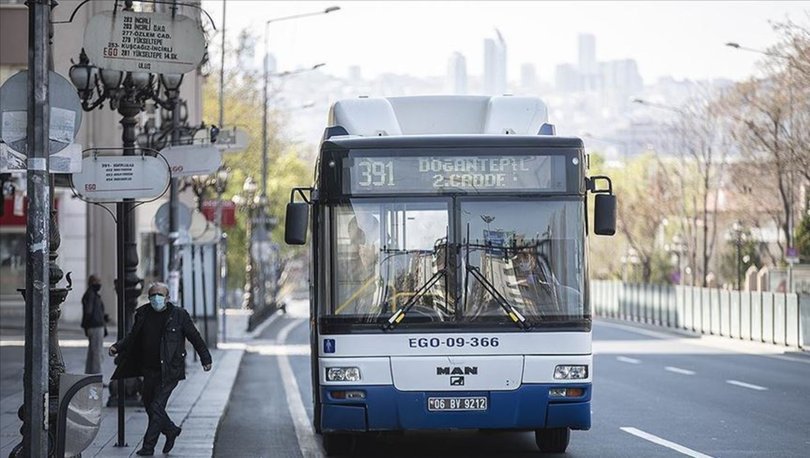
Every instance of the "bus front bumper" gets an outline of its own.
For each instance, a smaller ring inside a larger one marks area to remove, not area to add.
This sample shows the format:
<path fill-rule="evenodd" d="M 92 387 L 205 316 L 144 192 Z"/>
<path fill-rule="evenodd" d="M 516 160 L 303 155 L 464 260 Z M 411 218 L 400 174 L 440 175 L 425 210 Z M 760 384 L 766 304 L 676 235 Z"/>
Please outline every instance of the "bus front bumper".
<path fill-rule="evenodd" d="M 591 429 L 591 384 L 524 384 L 517 389 L 510 391 L 482 391 L 424 392 L 401 391 L 390 385 L 378 386 L 355 386 L 321 387 L 321 423 L 323 431 L 389 431 L 445 429 L 487 429 L 530 430 L 563 427 L 580 430 Z M 428 411 L 428 397 L 477 397 L 487 397 L 487 409 L 474 411 Z M 560 398 L 549 396 L 549 390 L 555 388 L 582 388 L 582 396 Z M 350 393 L 351 399 L 346 399 L 346 393 Z"/>

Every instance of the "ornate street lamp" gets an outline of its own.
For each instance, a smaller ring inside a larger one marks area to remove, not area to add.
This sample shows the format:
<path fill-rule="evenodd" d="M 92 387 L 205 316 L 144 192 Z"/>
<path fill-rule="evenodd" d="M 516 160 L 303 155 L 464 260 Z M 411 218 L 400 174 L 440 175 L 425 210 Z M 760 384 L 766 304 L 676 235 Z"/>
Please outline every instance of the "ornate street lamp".
<path fill-rule="evenodd" d="M 215 218 L 216 226 L 219 233 L 218 241 L 219 279 L 219 301 L 222 312 L 222 341 L 226 342 L 226 315 L 225 311 L 227 298 L 227 262 L 225 254 L 227 247 L 227 235 L 223 228 L 223 219 L 222 196 L 226 190 L 230 173 L 230 169 L 222 165 L 215 175 L 214 184 L 214 188 L 217 194 L 217 200 Z"/>
<path fill-rule="evenodd" d="M 254 268 L 256 263 L 253 251 L 253 241 L 254 229 L 253 224 L 254 214 L 257 207 L 257 198 L 256 194 L 258 187 L 252 177 L 248 176 L 243 184 L 242 193 L 234 196 L 232 200 L 236 205 L 247 213 L 246 234 L 247 261 L 246 266 L 246 280 L 242 308 L 251 310 L 255 310 L 255 287 L 256 285 Z"/>

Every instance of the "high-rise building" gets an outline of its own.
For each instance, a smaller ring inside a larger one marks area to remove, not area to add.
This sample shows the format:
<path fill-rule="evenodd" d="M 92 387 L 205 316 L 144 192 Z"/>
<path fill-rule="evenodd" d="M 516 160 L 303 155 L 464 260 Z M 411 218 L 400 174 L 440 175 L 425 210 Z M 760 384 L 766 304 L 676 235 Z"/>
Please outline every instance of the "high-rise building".
<path fill-rule="evenodd" d="M 521 65 L 521 72 L 520 83 L 521 89 L 531 91 L 536 91 L 539 83 L 538 79 L 535 65 L 530 63 L 525 63 Z"/>
<path fill-rule="evenodd" d="M 483 92 L 487 95 L 501 95 L 507 93 L 507 82 L 506 59 L 507 47 L 504 39 L 500 32 L 496 29 L 497 38 L 493 39 L 485 39 L 484 44 L 484 85 Z"/>
<path fill-rule="evenodd" d="M 639 72 L 637 64 L 634 59 L 619 59 L 600 63 L 600 73 L 601 87 L 607 91 L 614 91 L 625 94 L 637 93 L 643 89 L 643 82 Z"/>
<path fill-rule="evenodd" d="M 599 69 L 596 58 L 596 49 L 595 36 L 592 34 L 579 34 L 578 39 L 578 66 L 577 70 L 579 71 L 581 80 L 580 87 L 581 90 L 594 90 L 598 89 L 599 77 Z"/>
<path fill-rule="evenodd" d="M 570 64 L 559 64 L 555 70 L 555 86 L 557 91 L 564 92 L 573 92 L 580 89 L 580 73 L 574 65 Z"/>
<path fill-rule="evenodd" d="M 466 59 L 462 53 L 454 52 L 450 57 L 448 62 L 447 79 L 447 88 L 450 94 L 462 95 L 467 94 L 468 89 L 467 84 L 467 76 Z"/>

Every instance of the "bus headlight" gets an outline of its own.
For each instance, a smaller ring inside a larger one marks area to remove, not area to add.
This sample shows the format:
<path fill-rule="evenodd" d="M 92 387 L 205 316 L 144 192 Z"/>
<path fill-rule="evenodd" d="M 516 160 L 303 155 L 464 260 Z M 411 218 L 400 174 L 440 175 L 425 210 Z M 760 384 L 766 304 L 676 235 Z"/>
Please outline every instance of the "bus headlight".
<path fill-rule="evenodd" d="M 360 370 L 356 367 L 327 367 L 326 377 L 327 381 L 346 382 L 355 382 L 361 380 Z"/>
<path fill-rule="evenodd" d="M 584 379 L 588 378 L 588 365 L 556 365 L 553 378 L 560 380 L 565 380 Z"/>

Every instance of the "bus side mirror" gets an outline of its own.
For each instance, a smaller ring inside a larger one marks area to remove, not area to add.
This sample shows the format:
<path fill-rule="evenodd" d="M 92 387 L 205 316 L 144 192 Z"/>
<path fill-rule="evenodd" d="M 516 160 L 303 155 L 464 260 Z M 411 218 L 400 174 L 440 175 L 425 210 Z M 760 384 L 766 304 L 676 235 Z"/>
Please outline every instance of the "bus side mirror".
<path fill-rule="evenodd" d="M 615 234 L 616 230 L 616 196 L 611 194 L 595 194 L 594 223 L 594 233 L 598 235 L 607 235 L 611 236 Z"/>
<path fill-rule="evenodd" d="M 285 231 L 285 243 L 292 245 L 304 245 L 306 242 L 306 238 L 308 223 L 308 216 L 309 204 L 302 202 L 291 202 L 287 204 L 286 210 Z"/>

